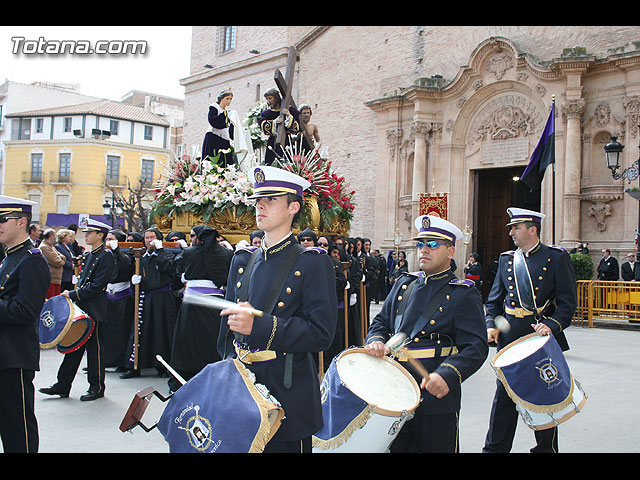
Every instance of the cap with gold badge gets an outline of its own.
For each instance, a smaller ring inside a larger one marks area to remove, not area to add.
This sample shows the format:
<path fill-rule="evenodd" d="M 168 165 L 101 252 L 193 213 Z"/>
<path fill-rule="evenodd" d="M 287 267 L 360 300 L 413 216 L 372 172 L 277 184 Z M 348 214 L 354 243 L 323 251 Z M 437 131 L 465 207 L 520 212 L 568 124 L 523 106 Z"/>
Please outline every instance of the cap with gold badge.
<path fill-rule="evenodd" d="M 527 209 L 512 207 L 507 208 L 507 212 L 510 218 L 510 222 L 506 226 L 511 226 L 520 223 L 526 222 L 530 222 L 541 223 L 545 216 L 544 214 Z"/>
<path fill-rule="evenodd" d="M 253 183 L 254 194 L 248 198 L 255 199 L 265 197 L 279 196 L 291 193 L 302 197 L 305 189 L 310 187 L 311 183 L 293 172 L 272 166 L 261 165 L 253 168 L 249 173 L 249 180 Z"/>
<path fill-rule="evenodd" d="M 456 241 L 463 237 L 461 230 L 452 223 L 439 217 L 430 215 L 424 215 L 417 217 L 414 223 L 419 234 L 413 240 L 446 240 L 455 245 Z"/>

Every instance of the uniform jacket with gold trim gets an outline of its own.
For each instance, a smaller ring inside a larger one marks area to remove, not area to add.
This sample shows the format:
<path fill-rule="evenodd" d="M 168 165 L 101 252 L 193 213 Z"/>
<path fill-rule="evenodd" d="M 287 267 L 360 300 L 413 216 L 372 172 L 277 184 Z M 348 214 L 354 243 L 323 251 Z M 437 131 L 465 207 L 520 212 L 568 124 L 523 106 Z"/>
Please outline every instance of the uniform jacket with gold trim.
<path fill-rule="evenodd" d="M 264 312 L 263 317 L 254 317 L 253 329 L 247 340 L 249 349 L 275 353 L 275 358 L 263 361 L 257 361 L 247 366 L 256 376 L 256 382 L 265 385 L 276 399 L 282 404 L 286 418 L 273 439 L 283 441 L 298 440 L 312 435 L 322 427 L 322 416 L 318 372 L 313 353 L 327 350 L 332 343 L 337 321 L 337 308 L 335 276 L 332 260 L 323 249 L 311 247 L 300 253 L 289 273 L 272 312 Z M 294 235 L 290 234 L 286 239 L 267 249 L 261 248 L 251 274 L 248 302 L 257 309 L 262 309 L 274 278 L 289 248 L 298 243 Z M 236 252 L 231 264 L 227 286 L 226 299 L 236 303 L 243 282 L 247 280 L 244 275 L 247 264 L 255 247 L 249 247 Z M 235 336 L 228 328 L 225 316 L 221 320 L 218 349 L 222 358 L 236 357 L 232 342 Z M 293 355 L 291 388 L 284 387 L 285 357 Z"/>
<path fill-rule="evenodd" d="M 422 273 L 406 273 L 399 277 L 389 294 L 380 312 L 373 320 L 367 335 L 367 344 L 377 340 L 385 343 L 401 328 L 410 332 L 428 308 L 431 300 L 443 286 L 449 285 L 453 287 L 421 329 L 411 338 L 411 342 L 407 345 L 410 354 L 419 359 L 429 373 L 437 373 L 446 381 L 450 391 L 444 398 L 438 399 L 425 390 L 421 390 L 423 399 L 419 411 L 423 414 L 436 414 L 457 412 L 460 408 L 461 394 L 461 384 L 481 367 L 488 354 L 488 347 L 481 296 L 473 281 L 459 280 L 449 269 L 442 273 L 426 276 Z M 420 385 L 422 378 L 408 362 L 399 362 L 411 373 Z M 406 306 L 401 320 L 396 318 L 401 301 L 406 301 Z M 407 300 L 404 296 L 413 282 L 415 283 Z"/>
<path fill-rule="evenodd" d="M 50 273 L 47 262 L 38 248 L 34 248 L 30 240 L 26 241 L 7 250 L 7 255 L 0 264 L 0 370 L 11 368 L 22 368 L 33 371 L 39 371 L 40 349 L 38 327 L 40 315 L 50 283 Z"/>
<path fill-rule="evenodd" d="M 563 331 L 570 326 L 577 305 L 577 297 L 575 273 L 569 255 L 562 247 L 539 244 L 524 256 L 531 279 L 537 307 L 547 304 L 547 308 L 541 313 L 540 321 L 549 327 L 563 350 L 568 350 L 569 346 Z M 537 322 L 534 316 L 517 316 L 509 312 L 524 306 L 520 303 L 514 268 L 514 251 L 507 251 L 500 254 L 498 270 L 486 303 L 486 320 L 487 328 L 495 328 L 494 318 L 498 315 L 504 315 L 511 327 L 508 333 L 502 332 L 498 338 L 498 349 L 525 335 L 535 332 L 530 324 Z"/>
<path fill-rule="evenodd" d="M 113 282 L 117 275 L 118 271 L 116 260 L 113 254 L 110 250 L 106 250 L 103 244 L 90 251 L 82 260 L 82 268 L 78 283 L 74 290 L 69 291 L 69 298 L 90 316 L 94 321 L 104 323 L 108 322 L 108 300 L 106 296 L 106 290 L 107 284 Z"/>

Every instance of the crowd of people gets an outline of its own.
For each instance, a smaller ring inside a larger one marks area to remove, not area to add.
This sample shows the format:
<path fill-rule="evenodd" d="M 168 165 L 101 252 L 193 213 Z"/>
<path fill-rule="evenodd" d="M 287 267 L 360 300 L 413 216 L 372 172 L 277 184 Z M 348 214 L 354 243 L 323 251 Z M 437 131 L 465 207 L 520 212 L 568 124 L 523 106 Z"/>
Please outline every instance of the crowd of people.
<path fill-rule="evenodd" d="M 463 235 L 453 223 L 426 214 L 415 219 L 417 271 L 409 271 L 405 252 L 389 251 L 386 257 L 365 238 L 319 235 L 308 228 L 294 235 L 291 229 L 299 217 L 303 194 L 309 182 L 288 171 L 263 165 L 252 168 L 257 230 L 233 246 L 212 225 L 193 225 L 189 233 L 172 232 L 166 236 L 154 226 L 142 232 L 123 232 L 91 218 L 84 227 L 86 252 L 76 243 L 74 227 L 41 231 L 38 225 L 30 226 L 30 201 L 16 206 L 13 198 L 0 203 L 0 241 L 6 245 L 6 257 L 0 266 L 0 320 L 0 328 L 12 333 L 0 337 L 0 388 L 0 431 L 6 451 L 37 451 L 37 423 L 33 409 L 33 376 L 38 369 L 38 337 L 33 328 L 46 301 L 63 296 L 94 319 L 94 330 L 83 345 L 63 356 L 55 384 L 38 390 L 45 395 L 67 397 L 82 360 L 86 356 L 88 391 L 79 400 L 90 401 L 105 397 L 105 368 L 115 368 L 122 380 L 150 373 L 167 378 L 169 392 L 176 392 L 208 365 L 231 357 L 244 363 L 281 403 L 287 419 L 263 451 L 267 452 L 311 452 L 312 436 L 323 426 L 320 380 L 340 352 L 355 345 L 373 356 L 391 355 L 390 338 L 403 333 L 411 344 L 406 353 L 428 370 L 428 376 L 406 364 L 421 389 L 422 401 L 391 447 L 392 452 L 457 452 L 461 384 L 485 363 L 490 342 L 496 342 L 498 350 L 529 334 L 554 336 L 563 351 L 569 347 L 562 331 L 569 326 L 576 306 L 575 276 L 567 251 L 539 242 L 543 214 L 510 207 L 508 231 L 518 249 L 500 254 L 487 301 L 481 295 L 482 270 L 478 255 L 472 252 L 460 275 L 455 275 L 454 248 Z M 502 380 L 498 380 L 484 452 L 510 452 L 518 412 Z M 537 433 L 535 451 L 558 452 L 557 426 Z M 186 301 L 192 296 L 216 296 L 233 302 L 222 311 Z M 382 303 L 381 311 L 371 318 L 371 302 Z M 503 315 L 509 329 L 497 321 Z M 523 279 L 516 298 L 513 290 Z M 20 417 L 6 412 L 25 412 Z"/>

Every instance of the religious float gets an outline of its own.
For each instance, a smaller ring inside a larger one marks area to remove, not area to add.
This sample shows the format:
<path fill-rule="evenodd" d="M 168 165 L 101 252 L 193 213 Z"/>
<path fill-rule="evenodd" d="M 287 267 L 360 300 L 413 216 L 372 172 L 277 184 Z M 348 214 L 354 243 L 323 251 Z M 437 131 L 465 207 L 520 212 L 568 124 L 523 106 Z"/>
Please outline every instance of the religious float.
<path fill-rule="evenodd" d="M 248 198 L 252 193 L 252 186 L 249 180 L 247 166 L 241 167 L 231 165 L 225 168 L 218 164 L 219 154 L 202 160 L 185 156 L 175 161 L 170 169 L 156 185 L 155 196 L 151 209 L 150 218 L 162 232 L 180 231 L 188 236 L 192 227 L 199 224 L 207 224 L 213 227 L 232 244 L 248 239 L 251 232 L 257 230 L 253 201 Z M 321 158 L 316 149 L 306 153 L 298 150 L 294 144 L 286 149 L 284 156 L 278 158 L 273 165 L 293 172 L 308 180 L 312 184 L 304 193 L 304 205 L 298 221 L 294 226 L 294 234 L 309 227 L 319 236 L 348 235 L 354 208 L 353 197 L 356 192 L 349 189 L 344 177 L 335 173 L 330 160 Z"/>

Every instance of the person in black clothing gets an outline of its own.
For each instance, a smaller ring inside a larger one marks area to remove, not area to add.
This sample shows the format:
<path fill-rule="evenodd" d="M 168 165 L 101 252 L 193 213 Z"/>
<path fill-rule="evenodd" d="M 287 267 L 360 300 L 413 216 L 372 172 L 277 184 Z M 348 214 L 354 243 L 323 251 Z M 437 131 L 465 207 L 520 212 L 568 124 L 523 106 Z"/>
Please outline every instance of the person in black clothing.
<path fill-rule="evenodd" d="M 619 267 L 618 262 L 616 258 L 612 256 L 609 249 L 606 248 L 601 251 L 603 256 L 597 268 L 597 279 L 600 280 L 617 281 L 619 278 Z"/>
<path fill-rule="evenodd" d="M 464 272 L 466 276 L 466 279 L 474 281 L 476 287 L 481 291 L 482 289 L 482 267 L 480 263 L 480 255 L 476 252 L 471 253 L 468 261 L 464 268 Z"/>
<path fill-rule="evenodd" d="M 140 296 L 138 308 L 140 312 L 139 325 L 133 325 L 129 340 L 127 364 L 127 370 L 119 376 L 124 379 L 140 376 L 141 370 L 147 368 L 156 368 L 159 376 L 167 377 L 166 368 L 156 359 L 156 355 L 161 355 L 165 361 L 170 362 L 171 344 L 175 327 L 176 315 L 176 303 L 172 287 L 176 278 L 172 255 L 165 251 L 162 241 L 164 237 L 157 228 L 151 227 L 144 232 L 144 243 L 147 250 L 140 260 L 140 275 L 133 275 L 130 282 L 134 285 L 140 284 Z M 138 327 L 138 355 L 136 364 L 136 351 L 134 329 Z"/>
<path fill-rule="evenodd" d="M 0 435 L 4 453 L 37 453 L 39 446 L 38 424 L 34 409 L 34 373 L 39 370 L 40 350 L 38 327 L 39 318 L 50 282 L 50 272 L 46 261 L 39 250 L 32 245 L 27 233 L 27 228 L 31 219 L 31 210 L 34 202 L 0 195 L 0 241 L 6 248 L 6 255 L 0 264 Z"/>
<path fill-rule="evenodd" d="M 302 248 L 291 230 L 303 203 L 303 191 L 311 183 L 290 172 L 269 166 L 259 166 L 250 171 L 256 202 L 256 225 L 265 232 L 261 247 L 239 248 L 232 261 L 225 298 L 239 305 L 220 311 L 221 321 L 218 349 L 223 359 L 234 357 L 243 362 L 255 376 L 257 383 L 264 385 L 279 402 L 286 413 L 286 418 L 264 449 L 264 453 L 311 453 L 312 435 L 323 426 L 320 385 L 314 355 L 330 347 L 335 333 L 337 308 L 334 263 L 322 248 Z M 248 308 L 262 310 L 263 316 L 254 316 Z"/>
<path fill-rule="evenodd" d="M 75 303 L 95 321 L 94 331 L 83 346 L 72 352 L 65 354 L 61 365 L 58 371 L 58 380 L 52 387 L 40 388 L 40 392 L 49 395 L 58 395 L 64 398 L 68 397 L 77 372 L 85 353 L 87 354 L 87 378 L 89 385 L 88 392 L 80 397 L 80 401 L 91 401 L 105 396 L 104 333 L 104 327 L 108 322 L 108 302 L 105 291 L 108 283 L 112 281 L 116 274 L 116 265 L 112 252 L 105 249 L 105 238 L 111 227 L 103 223 L 89 218 L 87 225 L 83 230 L 86 235 L 86 241 L 93 248 L 84 258 L 81 274 L 75 289 L 70 291 L 66 290 L 61 293 Z"/>
<path fill-rule="evenodd" d="M 498 351 L 528 334 L 553 335 L 564 352 L 570 348 L 563 330 L 570 326 L 577 302 L 575 273 L 568 253 L 563 247 L 543 245 L 540 240 L 540 229 L 544 214 L 520 208 L 508 208 L 507 212 L 510 218 L 509 233 L 517 249 L 504 252 L 500 255 L 498 270 L 486 303 L 486 314 L 487 338 L 489 342 L 496 342 Z M 507 392 L 502 382 L 498 379 L 490 416 L 489 429 L 486 436 L 483 453 L 507 453 L 511 450 L 518 420 L 516 405 Z M 534 432 L 536 443 L 531 452 L 545 453 L 558 452 L 558 426 Z M 510 328 L 496 328 L 495 317 L 503 314 Z"/>
<path fill-rule="evenodd" d="M 116 367 L 117 372 L 124 371 L 126 364 L 126 353 L 129 336 L 134 318 L 134 293 L 130 280 L 134 272 L 134 262 L 130 255 L 123 252 L 119 244 L 126 241 L 126 236 L 121 230 L 111 230 L 107 235 L 106 246 L 113 254 L 117 271 L 115 278 L 107 286 L 106 293 L 108 301 L 108 313 L 109 321 L 105 327 L 105 367 Z"/>
<path fill-rule="evenodd" d="M 627 261 L 621 265 L 621 276 L 624 281 L 634 281 L 636 278 L 637 270 L 638 270 L 636 258 L 635 254 L 629 253 L 627 257 Z"/>
<path fill-rule="evenodd" d="M 216 239 L 219 234 L 213 227 L 201 224 L 193 227 L 191 233 L 191 245 L 178 254 L 174 259 L 177 276 L 181 277 L 186 284 L 184 295 L 185 299 L 192 295 L 210 295 L 224 297 L 224 289 L 226 285 L 233 252 L 219 244 Z M 221 360 L 216 348 L 220 324 L 220 311 L 197 305 L 182 302 L 179 309 L 172 343 L 171 360 L 172 367 L 187 381 L 208 364 Z M 176 391 L 181 384 L 173 377 L 169 381 L 170 391 Z"/>
<path fill-rule="evenodd" d="M 479 369 L 486 359 L 489 351 L 484 322 L 484 313 L 480 293 L 469 280 L 457 279 L 451 270 L 450 261 L 454 254 L 456 241 L 460 240 L 462 233 L 455 225 L 439 217 L 424 215 L 415 220 L 417 255 L 420 273 L 405 273 L 396 281 L 379 314 L 374 318 L 368 334 L 365 352 L 380 357 L 392 353 L 387 343 L 396 334 L 407 335 L 406 347 L 396 352 L 398 360 L 406 366 L 422 389 L 422 400 L 415 412 L 415 416 L 404 425 L 390 447 L 391 453 L 457 453 L 459 449 L 459 417 L 462 393 L 462 383 Z M 429 373 L 429 378 L 424 378 L 407 363 L 409 356 L 420 362 Z"/>

